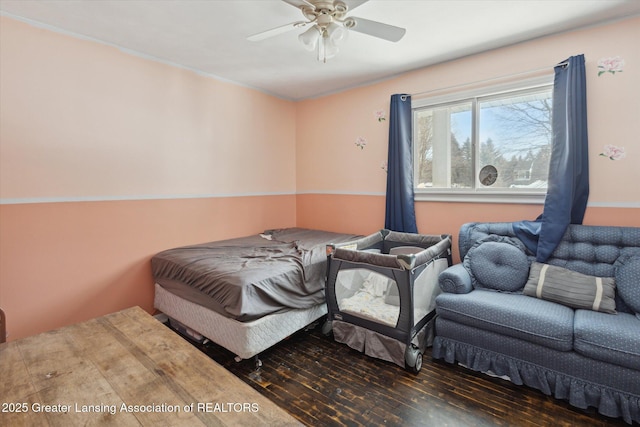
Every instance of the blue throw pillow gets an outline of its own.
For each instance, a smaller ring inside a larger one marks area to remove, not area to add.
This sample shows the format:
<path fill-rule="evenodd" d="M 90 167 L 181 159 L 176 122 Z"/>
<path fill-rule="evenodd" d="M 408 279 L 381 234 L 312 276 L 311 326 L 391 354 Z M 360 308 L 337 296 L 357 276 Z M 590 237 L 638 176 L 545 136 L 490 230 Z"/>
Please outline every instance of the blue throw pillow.
<path fill-rule="evenodd" d="M 521 242 L 505 236 L 489 235 L 475 243 L 466 254 L 463 264 L 471 277 L 473 287 L 508 292 L 514 292 L 521 291 L 528 279 L 530 262 L 526 255 L 524 246 Z"/>
<path fill-rule="evenodd" d="M 619 295 L 627 306 L 633 310 L 636 314 L 640 315 L 640 255 L 634 255 L 623 257 L 617 260 L 615 266 L 615 279 L 616 285 Z"/>

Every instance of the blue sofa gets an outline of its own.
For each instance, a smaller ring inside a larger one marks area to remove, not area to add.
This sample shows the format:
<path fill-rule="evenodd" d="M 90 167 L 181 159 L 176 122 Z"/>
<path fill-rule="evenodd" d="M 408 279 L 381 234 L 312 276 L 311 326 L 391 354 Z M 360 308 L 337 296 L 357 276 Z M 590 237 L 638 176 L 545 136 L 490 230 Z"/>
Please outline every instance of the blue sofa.
<path fill-rule="evenodd" d="M 549 259 L 543 265 L 535 264 L 535 258 L 516 237 L 511 223 L 471 223 L 461 226 L 458 245 L 463 262 L 450 267 L 439 275 L 439 284 L 443 292 L 436 299 L 435 337 L 432 352 L 433 358 L 461 364 L 476 371 L 507 377 L 514 383 L 530 386 L 580 408 L 595 407 L 602 415 L 624 419 L 626 423 L 640 422 L 640 228 L 604 226 L 570 225 L 560 243 Z"/>

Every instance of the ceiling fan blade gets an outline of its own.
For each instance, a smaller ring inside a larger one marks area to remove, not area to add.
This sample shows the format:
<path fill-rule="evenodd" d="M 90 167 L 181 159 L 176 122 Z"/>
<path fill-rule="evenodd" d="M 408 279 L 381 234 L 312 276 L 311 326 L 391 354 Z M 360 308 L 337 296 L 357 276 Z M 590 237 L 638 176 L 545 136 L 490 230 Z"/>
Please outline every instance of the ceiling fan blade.
<path fill-rule="evenodd" d="M 350 30 L 358 32 L 380 38 L 393 42 L 398 42 L 406 34 L 406 29 L 378 22 L 356 17 L 350 17 L 345 20 L 345 24 Z"/>
<path fill-rule="evenodd" d="M 310 7 L 315 10 L 315 5 L 311 2 L 307 0 L 282 0 L 282 1 L 291 5 L 297 8 L 305 7 Z M 369 1 L 370 0 L 340 0 L 347 5 L 349 11 L 350 11 Z"/>
<path fill-rule="evenodd" d="M 314 5 L 308 1 L 304 0 L 282 0 L 282 1 L 291 5 L 299 9 L 303 7 L 311 7 L 312 9 L 316 9 Z"/>
<path fill-rule="evenodd" d="M 347 5 L 348 9 L 348 11 L 352 11 L 352 10 L 369 1 L 370 0 L 340 0 L 342 1 Z"/>
<path fill-rule="evenodd" d="M 281 34 L 292 30 L 297 28 L 301 28 L 307 25 L 307 23 L 303 21 L 299 21 L 291 23 L 258 33 L 248 36 L 246 40 L 253 41 L 259 41 Z"/>

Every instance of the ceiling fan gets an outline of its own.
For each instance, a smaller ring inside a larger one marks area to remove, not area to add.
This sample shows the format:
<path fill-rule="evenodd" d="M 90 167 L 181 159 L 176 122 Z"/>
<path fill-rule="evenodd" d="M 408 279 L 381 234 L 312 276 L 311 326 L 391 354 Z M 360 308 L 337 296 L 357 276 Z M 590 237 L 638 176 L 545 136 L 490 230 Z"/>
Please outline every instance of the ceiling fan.
<path fill-rule="evenodd" d="M 307 50 L 312 51 L 317 50 L 318 55 L 317 60 L 324 62 L 338 54 L 338 47 L 346 38 L 349 30 L 365 34 L 393 42 L 397 42 L 406 34 L 406 29 L 358 17 L 346 16 L 348 12 L 368 1 L 369 0 L 281 0 L 286 3 L 300 9 L 306 21 L 297 21 L 249 36 L 248 41 L 260 41 L 292 30 L 311 26 L 297 37 Z"/>

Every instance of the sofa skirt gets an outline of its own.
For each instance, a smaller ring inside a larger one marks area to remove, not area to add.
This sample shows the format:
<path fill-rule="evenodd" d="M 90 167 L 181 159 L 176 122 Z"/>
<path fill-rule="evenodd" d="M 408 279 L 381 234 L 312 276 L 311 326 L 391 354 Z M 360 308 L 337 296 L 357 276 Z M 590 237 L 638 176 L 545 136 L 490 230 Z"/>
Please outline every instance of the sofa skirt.
<path fill-rule="evenodd" d="M 627 368 L 587 358 L 572 351 L 566 352 L 551 349 L 524 341 L 456 323 L 446 319 L 436 318 L 436 336 L 433 344 L 432 357 L 451 363 L 457 362 L 473 370 L 500 376 L 507 376 L 515 384 L 528 386 L 559 399 L 567 400 L 573 406 L 583 409 L 594 407 L 603 415 L 616 418 L 621 417 L 626 423 L 640 422 L 640 372 Z"/>

